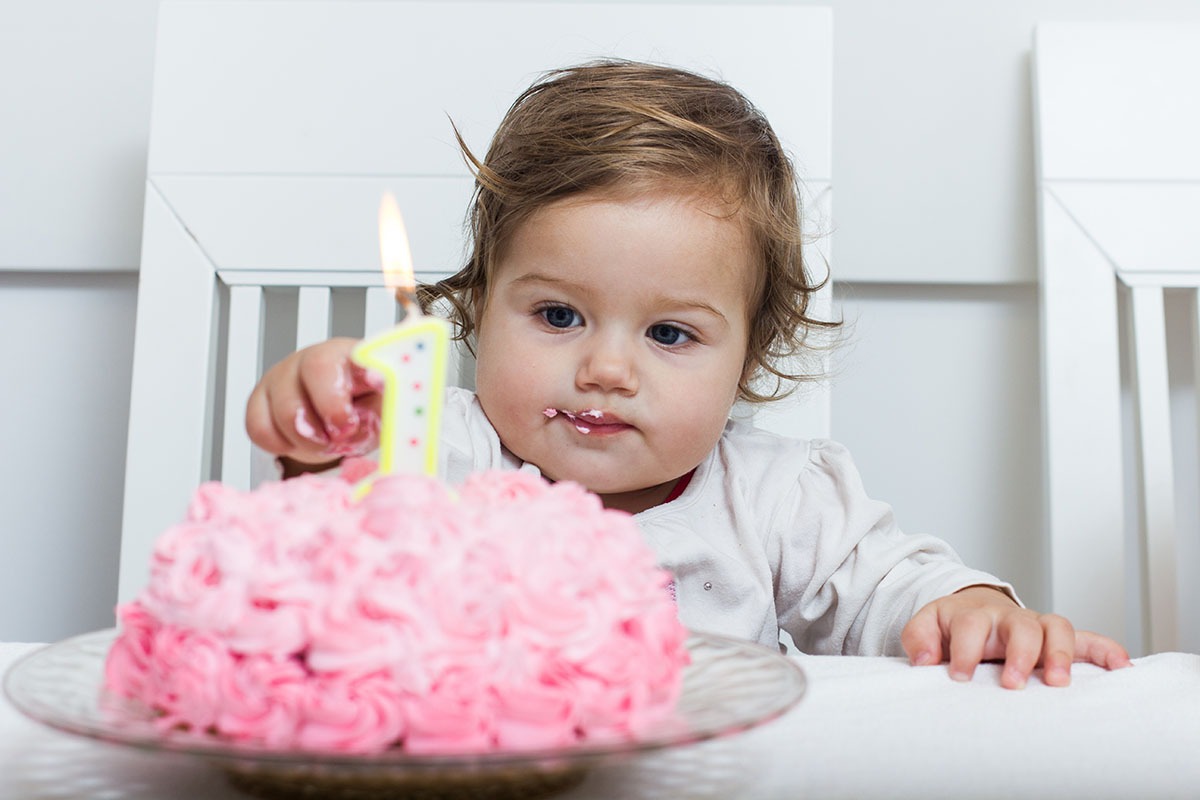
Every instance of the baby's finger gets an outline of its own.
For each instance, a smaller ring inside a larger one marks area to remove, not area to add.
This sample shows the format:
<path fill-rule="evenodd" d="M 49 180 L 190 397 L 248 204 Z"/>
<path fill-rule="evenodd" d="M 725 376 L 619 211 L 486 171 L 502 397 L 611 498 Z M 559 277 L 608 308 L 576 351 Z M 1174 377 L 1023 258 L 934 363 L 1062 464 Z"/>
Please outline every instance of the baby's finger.
<path fill-rule="evenodd" d="M 922 666 L 940 663 L 943 657 L 942 648 L 942 635 L 935 607 L 930 605 L 922 609 L 910 619 L 901 634 L 901 643 L 913 666 Z"/>
<path fill-rule="evenodd" d="M 951 678 L 957 681 L 967 681 L 972 678 L 975 670 L 982 658 L 985 646 L 992 632 L 992 619 L 990 615 L 977 610 L 966 610 L 958 613 L 950 620 L 950 632 L 949 649 L 950 653 L 949 673 Z"/>
<path fill-rule="evenodd" d="M 298 378 L 306 403 L 315 417 L 304 421 L 328 441 L 349 437 L 357 430 L 359 419 L 353 403 L 353 385 L 350 356 L 354 341 L 347 339 L 335 339 L 302 352 L 298 367 Z"/>
<path fill-rule="evenodd" d="M 1132 666 L 1127 650 L 1117 642 L 1110 638 L 1087 631 L 1077 631 L 1075 635 L 1075 660 L 1088 662 L 1110 669 L 1117 669 Z"/>
<path fill-rule="evenodd" d="M 247 432 L 252 442 L 267 452 L 277 455 L 282 455 L 292 451 L 293 444 L 282 429 L 277 425 L 269 403 L 269 394 L 265 384 L 260 383 L 252 392 L 246 406 L 245 423 Z"/>
<path fill-rule="evenodd" d="M 384 379 L 382 375 L 374 370 L 366 368 L 350 360 L 349 375 L 351 385 L 350 392 L 355 399 L 368 394 L 376 394 L 381 395 L 384 391 Z"/>
<path fill-rule="evenodd" d="M 310 402 L 295 379 L 264 382 L 267 405 L 270 411 L 272 424 L 281 438 L 287 441 L 288 448 L 278 451 L 277 455 L 286 456 L 304 463 L 319 463 L 326 458 L 325 454 L 329 446 L 329 439 Z"/>
<path fill-rule="evenodd" d="M 1044 614 L 1039 618 L 1044 634 L 1043 654 L 1042 658 L 1044 683 L 1050 686 L 1067 686 L 1070 682 L 1070 668 L 1076 652 L 1076 636 L 1073 626 L 1066 618 L 1052 614 Z"/>
<path fill-rule="evenodd" d="M 1001 633 L 1006 642 L 1004 667 L 1001 676 L 1001 685 L 1010 689 L 1023 689 L 1043 652 L 1043 631 L 1041 626 L 1032 615 L 1022 614 L 1011 614 L 1002 624 Z"/>
<path fill-rule="evenodd" d="M 278 420 L 277 424 L 293 432 L 311 445 L 323 450 L 328 448 L 329 439 L 323 423 L 307 398 L 300 398 L 299 403 L 292 403 L 295 409 L 290 419 Z"/>

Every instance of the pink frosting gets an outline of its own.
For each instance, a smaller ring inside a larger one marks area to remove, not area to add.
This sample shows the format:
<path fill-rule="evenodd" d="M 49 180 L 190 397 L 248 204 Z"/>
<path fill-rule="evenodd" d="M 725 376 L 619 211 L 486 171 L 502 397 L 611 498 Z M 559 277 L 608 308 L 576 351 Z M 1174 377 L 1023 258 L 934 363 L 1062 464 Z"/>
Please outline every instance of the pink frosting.
<path fill-rule="evenodd" d="M 108 690 L 153 707 L 162 729 L 184 728 L 274 748 L 366 753 L 398 747 L 417 754 L 553 748 L 580 741 L 625 740 L 672 715 L 688 653 L 668 583 L 629 515 L 604 509 L 597 498 L 571 482 L 554 484 L 518 471 L 473 475 L 455 495 L 435 479 L 391 476 L 377 481 L 363 500 L 355 503 L 350 483 L 308 476 L 267 485 L 246 494 L 215 483 L 198 489 L 185 520 L 168 530 L 156 545 L 147 586 L 136 600 L 117 609 L 122 630 L 105 663 Z"/>

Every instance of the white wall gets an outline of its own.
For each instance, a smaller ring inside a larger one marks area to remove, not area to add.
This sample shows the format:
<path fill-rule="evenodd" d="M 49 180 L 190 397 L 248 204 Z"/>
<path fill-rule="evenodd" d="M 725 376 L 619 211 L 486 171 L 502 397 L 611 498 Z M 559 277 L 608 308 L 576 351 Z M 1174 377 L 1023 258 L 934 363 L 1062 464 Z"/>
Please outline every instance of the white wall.
<path fill-rule="evenodd" d="M 136 273 L 86 273 L 0 272 L 0 361 L 5 375 L 0 417 L 4 422 L 4 453 L 0 471 L 0 640 L 44 640 L 111 625 L 117 560 L 136 290 Z"/>
<path fill-rule="evenodd" d="M 1028 54 L 1033 25 L 1040 19 L 1200 18 L 1195 0 L 1014 0 L 1003 4 L 942 0 L 829 0 L 835 15 L 834 255 L 841 310 L 856 325 L 839 361 L 834 404 L 834 433 L 854 450 L 870 490 L 896 506 L 902 526 L 948 538 L 969 562 L 1011 578 L 1031 605 L 1044 605 L 1038 419 L 1035 230 Z M 0 413 L 5 429 L 0 501 L 0 640 L 49 640 L 111 624 L 138 249 L 153 52 L 155 0 L 0 0 L 0 362 L 4 376 Z"/>
<path fill-rule="evenodd" d="M 112 625 L 133 330 L 157 2 L 150 0 L 93 3 L 82 0 L 0 0 L 0 375 L 0 421 L 4 429 L 0 475 L 0 640 L 44 641 Z"/>

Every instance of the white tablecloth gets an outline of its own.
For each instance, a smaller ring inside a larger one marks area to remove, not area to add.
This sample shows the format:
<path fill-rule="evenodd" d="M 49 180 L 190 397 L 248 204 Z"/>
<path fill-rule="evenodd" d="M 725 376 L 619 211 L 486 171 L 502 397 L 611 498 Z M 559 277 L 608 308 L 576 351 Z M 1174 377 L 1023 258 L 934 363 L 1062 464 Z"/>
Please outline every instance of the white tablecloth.
<path fill-rule="evenodd" d="M 1169 653 L 1137 659 L 1133 668 L 1112 672 L 1077 664 L 1070 689 L 1049 689 L 1036 680 L 1017 693 L 999 688 L 999 667 L 983 664 L 972 683 L 958 684 L 948 678 L 943 666 L 912 668 L 899 659 L 799 657 L 811 683 L 806 698 L 785 717 L 738 736 L 595 768 L 579 787 L 559 796 L 564 800 L 679 800 L 683 798 L 758 799 L 910 797 L 918 798 L 1117 798 L 1200 797 L 1200 655 Z M 0 700 L 0 799 L 233 800 L 246 797 L 228 786 L 222 772 L 198 760 L 147 753 L 58 733 L 21 716 L 6 700 Z M 0 644 L 0 671 L 38 645 Z"/>

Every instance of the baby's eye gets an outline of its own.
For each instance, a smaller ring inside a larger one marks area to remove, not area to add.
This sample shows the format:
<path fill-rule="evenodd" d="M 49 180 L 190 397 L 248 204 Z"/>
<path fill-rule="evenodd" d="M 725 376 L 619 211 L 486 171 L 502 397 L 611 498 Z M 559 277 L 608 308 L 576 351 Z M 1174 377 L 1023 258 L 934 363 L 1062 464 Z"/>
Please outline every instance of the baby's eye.
<path fill-rule="evenodd" d="M 581 325 L 583 321 L 580 315 L 573 309 L 567 306 L 550 306 L 541 309 L 539 313 L 551 327 L 564 329 Z"/>
<path fill-rule="evenodd" d="M 659 323 L 650 327 L 647 335 L 659 344 L 669 346 L 675 346 L 691 341 L 691 337 L 684 331 L 673 325 Z"/>

